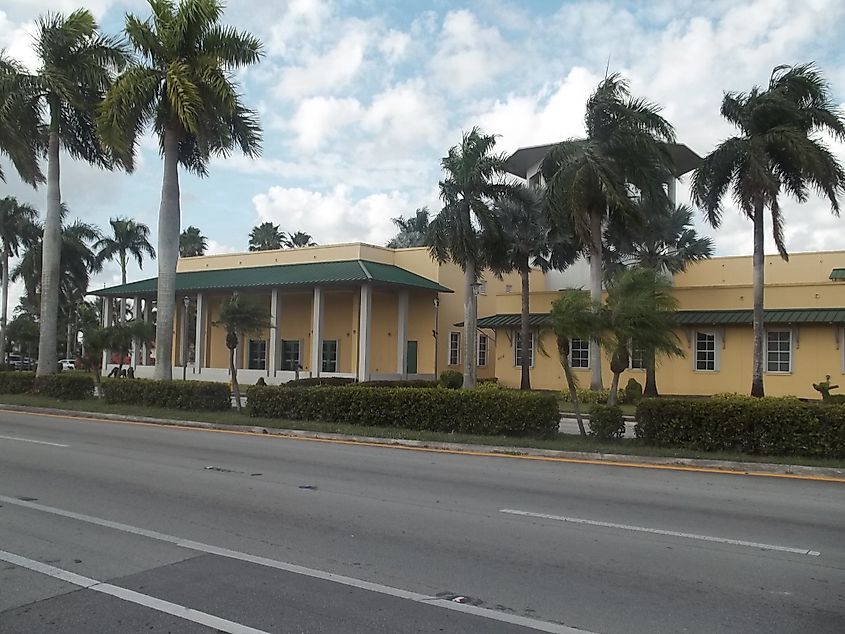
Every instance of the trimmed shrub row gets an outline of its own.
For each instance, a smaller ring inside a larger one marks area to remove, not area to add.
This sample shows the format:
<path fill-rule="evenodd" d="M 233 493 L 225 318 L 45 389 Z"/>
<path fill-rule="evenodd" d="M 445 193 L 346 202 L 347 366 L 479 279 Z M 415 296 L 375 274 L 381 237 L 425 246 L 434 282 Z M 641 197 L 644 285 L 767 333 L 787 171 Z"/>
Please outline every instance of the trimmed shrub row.
<path fill-rule="evenodd" d="M 437 381 L 420 379 L 408 379 L 404 380 L 365 381 L 352 384 L 353 385 L 361 387 L 378 387 L 376 388 L 393 387 L 420 388 L 433 388 L 438 385 Z"/>
<path fill-rule="evenodd" d="M 624 436 L 626 428 L 621 408 L 617 406 L 610 406 L 603 404 L 594 404 L 590 410 L 589 433 L 592 436 L 602 440 L 618 439 Z"/>
<path fill-rule="evenodd" d="M 342 377 L 306 377 L 284 383 L 284 385 L 290 387 L 334 386 L 338 386 L 349 385 L 355 383 L 357 379 Z"/>
<path fill-rule="evenodd" d="M 218 411 L 228 411 L 232 406 L 230 389 L 227 383 L 195 381 L 158 381 L 142 379 L 103 379 L 101 386 L 102 395 L 105 402 L 115 404 L 128 404 L 189 410 Z"/>
<path fill-rule="evenodd" d="M 248 408 L 251 416 L 293 420 L 316 420 L 361 425 L 391 427 L 442 432 L 467 433 L 487 435 L 548 436 L 556 432 L 560 423 L 556 399 L 553 395 L 501 390 L 480 390 L 466 391 L 420 388 L 388 388 L 376 389 L 355 386 L 337 387 L 308 387 L 294 390 L 273 386 L 253 386 L 248 389 Z"/>
<path fill-rule="evenodd" d="M 824 405 L 804 403 L 794 398 L 768 398 L 757 399 L 739 396 L 719 396 L 700 400 L 666 399 L 644 399 L 637 407 L 635 433 L 637 437 L 652 445 L 708 451 L 737 451 L 745 453 L 767 455 L 797 455 L 840 458 L 845 457 L 845 405 Z"/>
<path fill-rule="evenodd" d="M 31 372 L 6 371 L 8 372 L 0 372 L 0 394 L 14 394 L 31 393 L 62 400 L 81 400 L 93 397 L 94 391 L 94 382 L 91 376 L 83 373 L 73 372 L 67 372 L 38 377 Z"/>

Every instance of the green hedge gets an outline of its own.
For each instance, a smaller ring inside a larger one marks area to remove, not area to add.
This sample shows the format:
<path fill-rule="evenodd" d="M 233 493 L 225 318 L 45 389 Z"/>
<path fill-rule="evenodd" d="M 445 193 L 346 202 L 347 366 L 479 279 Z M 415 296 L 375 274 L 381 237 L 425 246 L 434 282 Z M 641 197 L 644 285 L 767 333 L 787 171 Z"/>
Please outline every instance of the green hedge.
<path fill-rule="evenodd" d="M 617 406 L 610 406 L 603 404 L 593 404 L 590 409 L 589 434 L 594 437 L 603 440 L 616 439 L 624 437 L 626 427 L 621 408 Z"/>
<path fill-rule="evenodd" d="M 265 387 L 253 386 L 248 389 L 247 399 L 250 416 L 277 419 L 300 420 L 317 420 L 351 424 L 486 435 L 549 436 L 558 431 L 559 417 L 555 396 L 548 394 L 523 393 L 504 390 L 479 390 L 465 391 L 431 388 L 386 388 L 376 389 L 355 386 L 339 387 L 308 387 L 294 390 L 272 386 Z"/>
<path fill-rule="evenodd" d="M 8 371 L 2 371 L 0 374 L 0 394 L 18 394 L 30 392 L 32 391 L 35 378 L 35 374 L 32 372 Z"/>
<path fill-rule="evenodd" d="M 194 381 L 159 381 L 140 379 L 103 379 L 101 388 L 104 401 L 113 404 L 128 404 L 189 410 L 226 411 L 232 408 L 230 389 L 227 383 Z"/>
<path fill-rule="evenodd" d="M 580 388 L 576 389 L 581 404 L 606 404 L 609 396 L 609 390 L 607 389 L 596 391 Z M 623 404 L 628 402 L 627 395 L 625 389 L 620 389 L 617 393 L 617 399 L 619 404 Z M 563 401 L 569 402 L 569 389 L 564 389 L 561 394 Z"/>
<path fill-rule="evenodd" d="M 437 387 L 438 383 L 434 380 L 414 379 L 408 379 L 404 380 L 365 381 L 350 385 L 362 387 L 376 387 L 380 388 L 393 387 L 422 388 L 432 388 Z"/>
<path fill-rule="evenodd" d="M 840 458 L 845 457 L 845 405 L 825 405 L 804 403 L 794 398 L 768 398 L 756 399 L 738 396 L 719 396 L 700 400 L 668 399 L 645 399 L 637 407 L 635 433 L 637 437 L 652 445 L 708 451 L 737 451 L 745 453 L 767 455 L 798 455 Z"/>
<path fill-rule="evenodd" d="M 93 398 L 95 382 L 90 374 L 79 372 L 63 372 L 56 374 L 52 374 L 34 378 L 32 386 L 32 392 L 41 395 L 61 400 L 81 400 Z"/>
<path fill-rule="evenodd" d="M 338 386 L 349 385 L 355 383 L 357 379 L 344 377 L 307 377 L 296 380 L 290 381 L 284 384 L 284 386 L 291 387 L 333 386 Z"/>

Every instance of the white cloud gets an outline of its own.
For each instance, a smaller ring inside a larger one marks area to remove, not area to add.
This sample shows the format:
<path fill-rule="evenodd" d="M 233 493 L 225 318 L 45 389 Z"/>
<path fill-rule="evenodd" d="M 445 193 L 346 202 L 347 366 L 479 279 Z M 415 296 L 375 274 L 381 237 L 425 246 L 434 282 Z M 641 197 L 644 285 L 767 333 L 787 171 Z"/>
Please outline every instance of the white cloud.
<path fill-rule="evenodd" d="M 300 40 L 315 36 L 331 15 L 331 8 L 330 3 L 323 0 L 289 0 L 280 13 L 278 3 L 267 3 L 266 8 L 271 9 L 272 13 L 266 14 L 267 19 L 272 16 L 275 20 L 270 27 L 270 34 L 267 40 L 267 48 L 270 53 L 276 55 L 284 55 L 292 51 L 294 45 Z M 253 11 L 255 7 L 251 6 L 246 10 Z"/>
<path fill-rule="evenodd" d="M 301 101 L 291 121 L 291 126 L 296 133 L 296 143 L 300 149 L 311 152 L 315 150 L 337 130 L 346 126 L 360 118 L 362 109 L 360 103 L 354 98 L 314 97 Z"/>
<path fill-rule="evenodd" d="M 361 198 L 353 198 L 352 189 L 345 185 L 337 185 L 332 191 L 322 192 L 301 188 L 271 187 L 267 192 L 254 196 L 253 202 L 261 221 L 270 221 L 280 225 L 284 231 L 301 230 L 311 234 L 317 242 L 323 244 L 356 240 L 376 244 L 384 244 L 393 234 L 391 218 L 411 212 L 414 207 L 407 194 L 397 191 L 370 194 Z"/>
<path fill-rule="evenodd" d="M 323 92 L 334 92 L 347 86 L 353 80 L 360 70 L 369 38 L 364 29 L 352 29 L 331 49 L 323 54 L 310 57 L 303 65 L 282 68 L 280 79 L 274 90 L 275 95 L 282 98 L 294 99 Z"/>
<path fill-rule="evenodd" d="M 207 255 L 213 255 L 220 254 L 235 253 L 240 250 L 230 246 L 219 242 L 213 239 L 209 239 L 206 252 Z"/>
<path fill-rule="evenodd" d="M 411 41 L 411 37 L 406 33 L 392 29 L 381 37 L 378 47 L 390 63 L 395 63 L 404 57 Z"/>
<path fill-rule="evenodd" d="M 12 21 L 4 11 L 0 10 L 0 49 L 4 49 L 8 55 L 22 64 L 31 71 L 37 70 L 39 63 L 33 47 L 33 38 L 36 31 L 36 24 L 32 20 L 20 23 Z"/>
<path fill-rule="evenodd" d="M 440 107 L 439 99 L 426 91 L 424 83 L 418 79 L 391 87 L 375 96 L 363 119 L 363 124 L 366 130 L 375 134 L 380 146 L 396 149 L 423 142 L 439 141 L 446 123 L 445 114 Z"/>

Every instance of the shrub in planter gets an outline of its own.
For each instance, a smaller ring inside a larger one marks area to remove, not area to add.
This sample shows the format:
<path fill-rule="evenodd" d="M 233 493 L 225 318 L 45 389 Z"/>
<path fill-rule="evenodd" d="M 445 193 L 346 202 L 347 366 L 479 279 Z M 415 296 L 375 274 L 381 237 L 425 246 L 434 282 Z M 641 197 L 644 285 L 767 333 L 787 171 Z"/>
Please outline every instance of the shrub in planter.
<path fill-rule="evenodd" d="M 624 400 L 626 403 L 635 404 L 641 400 L 643 393 L 643 387 L 637 380 L 630 377 L 624 389 Z"/>
<path fill-rule="evenodd" d="M 32 372 L 8 371 L 2 371 L 0 374 L 0 394 L 18 394 L 31 392 L 36 375 Z"/>
<path fill-rule="evenodd" d="M 589 434 L 601 440 L 617 439 L 623 437 L 626 429 L 622 411 L 620 407 L 601 404 L 594 404 L 590 410 Z"/>
<path fill-rule="evenodd" d="M 186 381 L 158 381 L 142 379 L 103 379 L 101 387 L 103 398 L 107 403 L 120 404 L 128 404 L 188 410 L 225 411 L 232 407 L 230 387 L 226 384 L 218 382 Z"/>
<path fill-rule="evenodd" d="M 460 389 L 463 385 L 463 374 L 459 371 L 451 369 L 447 369 L 440 373 L 439 382 L 440 385 L 449 389 Z"/>
<path fill-rule="evenodd" d="M 81 400 L 93 398 L 94 392 L 94 380 L 89 374 L 78 372 L 63 372 L 61 373 L 35 377 L 32 387 L 34 393 L 62 400 Z"/>
<path fill-rule="evenodd" d="M 282 387 L 250 387 L 247 397 L 249 411 L 252 416 L 275 419 L 302 420 L 316 420 L 350 424 L 472 434 L 531 436 L 544 437 L 557 432 L 559 417 L 556 398 L 552 395 L 503 390 L 477 390 L 467 391 L 432 388 L 389 388 L 375 389 L 357 386 L 335 387 L 309 387 L 293 390 Z"/>

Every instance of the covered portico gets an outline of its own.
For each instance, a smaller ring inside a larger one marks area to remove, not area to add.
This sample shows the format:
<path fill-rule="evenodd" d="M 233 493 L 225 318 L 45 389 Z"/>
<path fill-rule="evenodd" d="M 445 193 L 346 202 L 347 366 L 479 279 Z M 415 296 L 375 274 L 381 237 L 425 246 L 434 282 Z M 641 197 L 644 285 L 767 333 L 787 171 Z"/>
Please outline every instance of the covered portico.
<path fill-rule="evenodd" d="M 234 292 L 255 297 L 266 306 L 271 326 L 265 332 L 242 335 L 235 357 L 239 379 L 248 385 L 262 378 L 269 384 L 279 384 L 301 377 L 349 377 L 362 381 L 407 378 L 434 378 L 436 296 L 452 291 L 431 280 L 397 266 L 359 259 L 355 260 L 177 272 L 177 306 L 174 333 L 173 378 L 229 381 L 229 352 L 225 345 L 225 331 L 216 325 L 221 304 Z M 147 321 L 153 316 L 157 279 L 150 279 L 97 291 L 104 301 L 104 323 L 113 323 L 113 301 L 132 299 L 136 316 Z M 136 377 L 152 377 L 154 364 L 149 351 L 136 344 L 130 354 Z M 104 354 L 103 373 L 108 373 L 114 366 L 110 353 Z"/>

